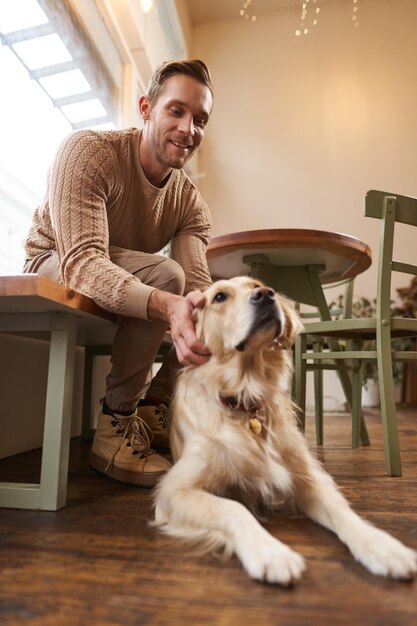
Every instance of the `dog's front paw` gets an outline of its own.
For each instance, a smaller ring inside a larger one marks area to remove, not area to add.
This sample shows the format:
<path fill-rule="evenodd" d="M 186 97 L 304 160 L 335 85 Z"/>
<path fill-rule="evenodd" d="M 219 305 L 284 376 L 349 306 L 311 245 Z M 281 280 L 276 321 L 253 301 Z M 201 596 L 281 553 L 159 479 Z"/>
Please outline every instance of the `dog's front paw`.
<path fill-rule="evenodd" d="M 361 546 L 353 551 L 355 558 L 365 566 L 368 570 L 377 575 L 398 579 L 408 580 L 414 577 L 417 572 L 417 552 L 405 546 L 399 541 L 384 531 L 377 529 L 371 529 L 362 539 Z"/>
<path fill-rule="evenodd" d="M 303 557 L 289 548 L 289 547 L 272 537 L 268 537 L 255 545 L 250 546 L 246 545 L 246 549 L 239 554 L 246 571 L 252 578 L 265 582 L 288 586 L 299 580 L 305 569 L 305 563 Z"/>

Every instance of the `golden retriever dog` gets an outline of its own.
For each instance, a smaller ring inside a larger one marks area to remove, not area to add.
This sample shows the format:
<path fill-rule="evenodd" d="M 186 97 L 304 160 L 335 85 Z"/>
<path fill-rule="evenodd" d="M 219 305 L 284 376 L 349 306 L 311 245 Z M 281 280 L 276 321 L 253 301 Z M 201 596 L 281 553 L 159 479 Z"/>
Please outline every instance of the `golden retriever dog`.
<path fill-rule="evenodd" d="M 304 558 L 267 532 L 255 517 L 253 512 L 288 502 L 334 533 L 347 545 L 354 557 L 374 574 L 400 579 L 410 579 L 417 571 L 417 554 L 384 531 L 377 529 L 354 513 L 332 479 L 308 450 L 304 436 L 298 429 L 295 410 L 288 393 L 288 385 L 291 374 L 291 345 L 300 326 L 297 316 L 285 299 L 258 281 L 246 276 L 216 282 L 205 293 L 205 305 L 196 312 L 196 333 L 212 352 L 209 361 L 203 365 L 185 367 L 179 377 L 172 413 L 171 439 L 174 464 L 158 485 L 155 498 L 155 525 L 167 533 L 200 544 L 203 551 L 221 550 L 228 554 L 235 553 L 250 577 L 270 583 L 289 585 L 298 580 L 305 569 Z"/>

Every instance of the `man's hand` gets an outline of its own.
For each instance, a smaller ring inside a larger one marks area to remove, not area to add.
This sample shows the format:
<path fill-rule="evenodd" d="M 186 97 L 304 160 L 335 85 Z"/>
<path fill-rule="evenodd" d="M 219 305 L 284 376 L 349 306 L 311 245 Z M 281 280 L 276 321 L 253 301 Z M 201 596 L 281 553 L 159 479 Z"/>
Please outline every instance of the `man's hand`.
<path fill-rule="evenodd" d="M 205 296 L 199 292 L 191 292 L 185 297 L 175 295 L 155 289 L 150 296 L 148 307 L 148 314 L 151 319 L 158 319 L 167 321 L 170 325 L 171 330 L 171 334 L 179 362 L 184 365 L 200 365 L 208 361 L 210 354 L 206 346 L 200 341 L 196 337 L 193 319 L 193 313 L 195 309 L 201 307 L 205 301 Z"/>
<path fill-rule="evenodd" d="M 195 327 L 192 316 L 195 309 L 201 307 L 205 301 L 204 295 L 198 292 L 190 292 L 185 298 L 181 298 L 172 308 L 170 318 L 171 333 L 176 350 L 178 359 L 183 365 L 187 365 L 192 364 L 199 365 L 208 361 L 210 354 L 205 345 L 197 339 L 195 332 Z"/>

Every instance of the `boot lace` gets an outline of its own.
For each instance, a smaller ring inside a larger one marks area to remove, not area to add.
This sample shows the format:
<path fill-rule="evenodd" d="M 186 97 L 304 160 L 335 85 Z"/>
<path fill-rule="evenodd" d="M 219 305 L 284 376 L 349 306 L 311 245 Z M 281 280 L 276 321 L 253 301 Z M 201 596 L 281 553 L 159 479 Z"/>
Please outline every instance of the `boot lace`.
<path fill-rule="evenodd" d="M 153 438 L 153 434 L 151 429 L 142 418 L 136 415 L 126 417 L 118 416 L 114 416 L 112 420 L 112 426 L 118 426 L 117 434 L 121 434 L 120 442 L 116 450 L 106 467 L 105 472 L 112 465 L 116 456 L 126 439 L 128 440 L 126 445 L 133 448 L 132 455 L 139 455 L 140 458 L 145 458 L 157 452 L 151 448 L 151 443 Z"/>

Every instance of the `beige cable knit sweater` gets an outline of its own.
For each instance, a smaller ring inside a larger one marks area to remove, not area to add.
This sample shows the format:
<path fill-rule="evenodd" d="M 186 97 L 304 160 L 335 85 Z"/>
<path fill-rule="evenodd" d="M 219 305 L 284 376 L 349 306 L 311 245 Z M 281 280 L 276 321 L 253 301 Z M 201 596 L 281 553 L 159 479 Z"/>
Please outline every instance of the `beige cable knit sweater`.
<path fill-rule="evenodd" d="M 100 306 L 115 313 L 147 319 L 148 299 L 153 289 L 110 261 L 109 245 L 155 254 L 171 241 L 171 257 L 181 265 L 186 275 L 186 292 L 198 288 L 203 289 L 211 283 L 205 252 L 211 234 L 211 218 L 207 207 L 198 191 L 182 170 L 173 170 L 163 188 L 156 188 L 145 177 L 139 158 L 140 129 L 133 128 L 120 131 L 78 131 L 66 138 L 60 147 L 49 173 L 46 197 L 34 214 L 31 229 L 24 245 L 27 259 L 57 251 L 60 264 L 62 281 L 67 286 L 94 299 Z"/>

